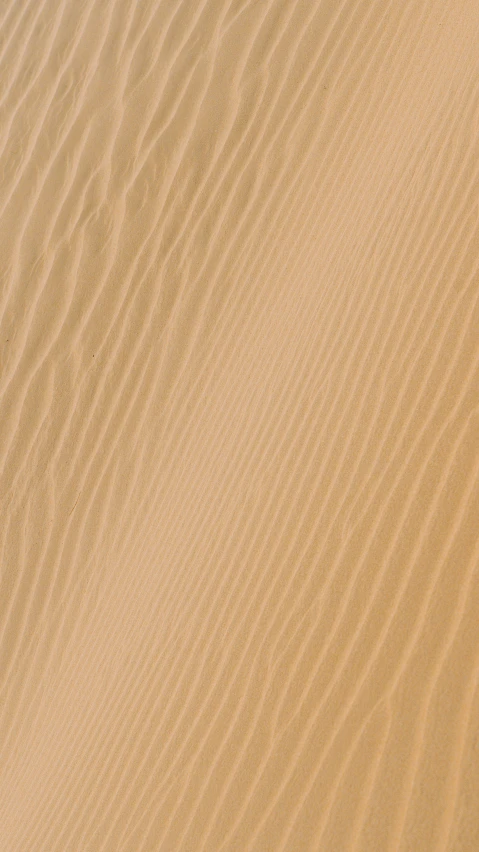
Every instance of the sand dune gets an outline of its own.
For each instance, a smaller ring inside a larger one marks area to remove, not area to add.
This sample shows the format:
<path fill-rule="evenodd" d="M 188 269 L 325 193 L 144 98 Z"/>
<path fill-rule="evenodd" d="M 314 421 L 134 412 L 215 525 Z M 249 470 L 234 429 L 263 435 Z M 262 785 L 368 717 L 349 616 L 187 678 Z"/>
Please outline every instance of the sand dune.
<path fill-rule="evenodd" d="M 478 0 L 84 0 L 4 0 L 0 6 L 0 842 L 1 852 L 304 852 L 476 852 L 479 848 L 479 13 Z"/>

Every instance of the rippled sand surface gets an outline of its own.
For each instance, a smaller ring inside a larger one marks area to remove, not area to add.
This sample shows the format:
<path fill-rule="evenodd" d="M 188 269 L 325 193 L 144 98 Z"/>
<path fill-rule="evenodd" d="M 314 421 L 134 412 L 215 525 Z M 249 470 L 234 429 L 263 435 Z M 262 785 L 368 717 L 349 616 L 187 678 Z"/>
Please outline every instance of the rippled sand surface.
<path fill-rule="evenodd" d="M 0 850 L 13 852 L 479 852 L 479 4 L 472 0 L 4 0 L 0 4 Z"/>

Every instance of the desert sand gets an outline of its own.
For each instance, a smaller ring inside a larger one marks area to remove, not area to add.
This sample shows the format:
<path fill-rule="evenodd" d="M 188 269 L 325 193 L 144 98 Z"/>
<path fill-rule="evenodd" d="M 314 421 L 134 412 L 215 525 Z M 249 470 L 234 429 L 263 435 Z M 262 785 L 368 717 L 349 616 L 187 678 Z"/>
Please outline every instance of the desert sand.
<path fill-rule="evenodd" d="M 12 852 L 479 852 L 479 3 L 466 0 L 1 0 L 0 25 L 0 851 Z"/>

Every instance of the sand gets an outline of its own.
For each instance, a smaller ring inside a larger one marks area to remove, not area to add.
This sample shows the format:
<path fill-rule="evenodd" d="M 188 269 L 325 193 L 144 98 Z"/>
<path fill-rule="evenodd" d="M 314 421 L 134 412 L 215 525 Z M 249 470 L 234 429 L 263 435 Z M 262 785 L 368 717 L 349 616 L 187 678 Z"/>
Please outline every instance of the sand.
<path fill-rule="evenodd" d="M 13 852 L 478 852 L 479 840 L 479 4 L 469 0 L 2 0 L 0 18 L 0 850 Z"/>

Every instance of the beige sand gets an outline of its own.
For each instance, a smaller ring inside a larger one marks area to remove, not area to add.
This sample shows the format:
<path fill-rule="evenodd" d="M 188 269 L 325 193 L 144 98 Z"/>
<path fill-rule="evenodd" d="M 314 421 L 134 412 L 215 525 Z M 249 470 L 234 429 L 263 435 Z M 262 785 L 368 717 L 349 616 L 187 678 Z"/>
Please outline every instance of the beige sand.
<path fill-rule="evenodd" d="M 5 0 L 0 5 L 0 406 L 0 852 L 304 852 L 479 852 L 479 3 L 469 0 Z"/>

